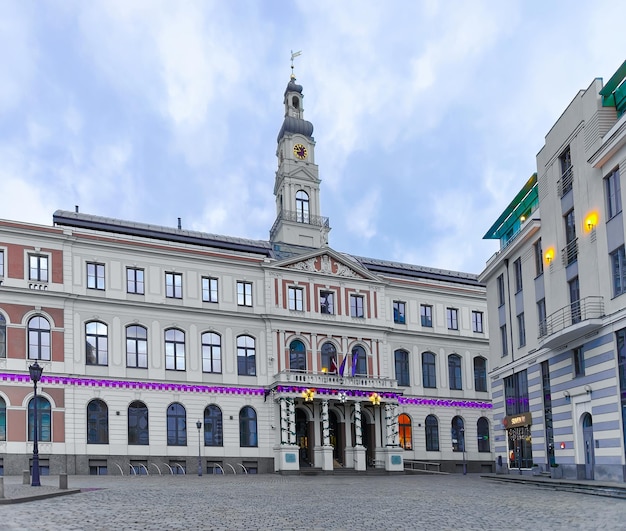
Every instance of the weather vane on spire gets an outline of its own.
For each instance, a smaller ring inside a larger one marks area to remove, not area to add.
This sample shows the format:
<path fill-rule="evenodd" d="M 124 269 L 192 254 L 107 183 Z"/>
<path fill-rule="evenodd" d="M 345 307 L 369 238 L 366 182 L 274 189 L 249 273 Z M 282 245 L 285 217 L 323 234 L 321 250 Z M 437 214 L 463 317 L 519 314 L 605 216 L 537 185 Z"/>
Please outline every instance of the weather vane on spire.
<path fill-rule="evenodd" d="M 294 53 L 292 49 L 291 54 L 291 71 L 292 69 L 291 78 L 294 79 L 295 79 L 294 70 L 294 59 L 302 54 L 302 51 L 298 51 Z"/>

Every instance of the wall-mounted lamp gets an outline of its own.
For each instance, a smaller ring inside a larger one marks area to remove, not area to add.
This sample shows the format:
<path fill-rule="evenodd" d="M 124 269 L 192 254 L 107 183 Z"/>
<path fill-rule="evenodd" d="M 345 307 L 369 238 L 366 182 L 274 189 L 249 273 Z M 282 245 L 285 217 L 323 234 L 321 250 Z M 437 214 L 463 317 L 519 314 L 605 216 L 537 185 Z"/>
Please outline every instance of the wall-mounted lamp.
<path fill-rule="evenodd" d="M 522 223 L 526 220 L 526 216 L 524 215 L 523 214 L 520 218 L 520 220 Z"/>
<path fill-rule="evenodd" d="M 598 222 L 598 217 L 597 213 L 593 212 L 586 217 L 585 222 L 585 226 L 588 232 L 591 232 L 596 226 Z"/>
<path fill-rule="evenodd" d="M 587 394 L 591 394 L 592 390 L 592 388 L 588 385 L 586 385 L 585 384 L 584 389 Z"/>
<path fill-rule="evenodd" d="M 550 249 L 546 251 L 545 255 L 545 259 L 548 264 L 550 264 L 552 261 L 554 257 L 554 251 L 551 249 Z"/>
<path fill-rule="evenodd" d="M 567 399 L 571 398 L 570 397 L 570 395 L 569 390 L 568 392 L 567 390 L 563 392 L 563 396 Z"/>
<path fill-rule="evenodd" d="M 565 442 L 561 442 L 560 444 L 560 448 L 563 449 L 567 448 L 566 447 L 566 446 Z"/>

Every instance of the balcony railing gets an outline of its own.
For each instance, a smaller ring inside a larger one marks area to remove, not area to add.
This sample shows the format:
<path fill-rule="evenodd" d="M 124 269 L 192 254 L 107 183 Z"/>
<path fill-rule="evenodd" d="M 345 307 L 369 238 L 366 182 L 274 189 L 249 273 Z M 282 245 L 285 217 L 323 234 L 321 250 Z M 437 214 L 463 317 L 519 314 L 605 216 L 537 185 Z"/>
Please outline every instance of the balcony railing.
<path fill-rule="evenodd" d="M 604 315 L 603 297 L 599 296 L 590 296 L 574 302 L 558 310 L 539 323 L 539 338 L 547 337 L 562 331 L 567 328 L 576 324 L 593 319 L 598 319 Z"/>
<path fill-rule="evenodd" d="M 270 239 L 273 239 L 279 223 L 282 220 L 290 221 L 320 227 L 329 228 L 329 217 L 315 216 L 308 213 L 296 211 L 290 211 L 282 210 L 279 214 L 270 231 Z"/>
<path fill-rule="evenodd" d="M 274 381 L 279 384 L 289 384 L 301 386 L 343 386 L 353 388 L 371 388 L 394 389 L 398 388 L 396 379 L 359 375 L 343 377 L 337 374 L 321 373 L 316 373 L 304 371 L 282 371 L 274 376 Z"/>
<path fill-rule="evenodd" d="M 568 243 L 566 247 L 562 249 L 561 254 L 562 258 L 563 266 L 567 266 L 576 261 L 578 253 L 577 238 Z"/>
<path fill-rule="evenodd" d="M 573 166 L 569 166 L 563 173 L 561 179 L 557 183 L 558 193 L 561 198 L 570 191 L 572 190 L 573 176 Z"/>

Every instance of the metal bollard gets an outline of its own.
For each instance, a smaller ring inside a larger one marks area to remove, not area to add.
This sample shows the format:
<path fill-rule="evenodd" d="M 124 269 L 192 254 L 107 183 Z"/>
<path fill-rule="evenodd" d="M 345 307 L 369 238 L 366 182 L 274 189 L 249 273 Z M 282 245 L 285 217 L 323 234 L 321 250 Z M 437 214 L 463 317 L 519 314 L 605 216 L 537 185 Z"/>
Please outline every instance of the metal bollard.
<path fill-rule="evenodd" d="M 2 476 L 0 476 L 0 499 L 4 498 L 4 477 Z"/>
<path fill-rule="evenodd" d="M 61 473 L 59 476 L 59 489 L 65 490 L 68 489 L 68 477 L 67 473 Z"/>
<path fill-rule="evenodd" d="M 24 470 L 23 473 L 23 485 L 29 485 L 30 483 L 30 474 L 29 470 Z"/>

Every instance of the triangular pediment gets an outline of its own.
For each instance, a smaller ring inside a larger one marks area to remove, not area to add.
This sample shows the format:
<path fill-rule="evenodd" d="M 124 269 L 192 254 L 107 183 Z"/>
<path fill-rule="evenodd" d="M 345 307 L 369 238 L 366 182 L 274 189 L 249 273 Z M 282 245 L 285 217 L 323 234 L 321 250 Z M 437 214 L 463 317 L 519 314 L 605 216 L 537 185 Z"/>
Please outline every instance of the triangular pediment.
<path fill-rule="evenodd" d="M 312 273 L 316 273 L 340 277 L 367 280 L 373 280 L 380 281 L 380 279 L 371 273 L 357 262 L 342 254 L 336 252 L 329 248 L 325 248 L 306 255 L 302 255 L 281 261 L 275 264 L 276 267 Z"/>

